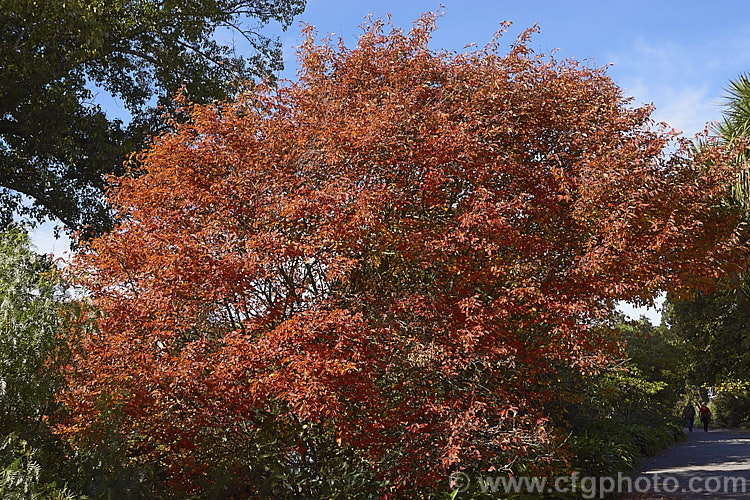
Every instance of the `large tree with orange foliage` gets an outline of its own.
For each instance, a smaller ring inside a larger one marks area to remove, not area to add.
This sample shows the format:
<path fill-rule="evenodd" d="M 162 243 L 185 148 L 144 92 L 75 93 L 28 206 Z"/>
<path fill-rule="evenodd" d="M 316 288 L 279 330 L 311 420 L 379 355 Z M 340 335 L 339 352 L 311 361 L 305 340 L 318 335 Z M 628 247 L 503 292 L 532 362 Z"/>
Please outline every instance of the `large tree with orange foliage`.
<path fill-rule="evenodd" d="M 554 433 L 543 410 L 552 393 L 556 365 L 594 371 L 617 345 L 596 326 L 618 300 L 648 301 L 662 288 L 691 284 L 725 271 L 731 255 L 738 216 L 721 203 L 735 174 L 730 152 L 711 146 L 696 154 L 650 120 L 650 107 L 634 108 L 603 70 L 532 53 L 526 32 L 503 55 L 498 38 L 483 50 L 462 54 L 436 52 L 427 47 L 435 17 L 425 15 L 408 34 L 377 21 L 368 24 L 354 49 L 326 40 L 317 45 L 311 29 L 302 48 L 299 80 L 279 88 L 259 87 L 235 101 L 209 106 L 185 105 L 188 122 L 159 137 L 139 159 L 140 174 L 112 179 L 111 201 L 122 216 L 117 230 L 85 245 L 75 268 L 102 315 L 97 333 L 83 336 L 68 374 L 72 389 L 63 398 L 72 416 L 61 429 L 76 439 L 97 438 L 105 421 L 114 418 L 133 460 L 158 462 L 174 482 L 196 492 L 215 482 L 218 467 L 233 481 L 234 495 L 290 494 L 290 482 L 274 479 L 273 469 L 304 478 L 308 493 L 322 495 L 355 480 L 353 470 L 384 492 L 446 485 L 449 470 L 476 465 L 506 472 L 522 462 L 541 466 L 553 457 Z"/>

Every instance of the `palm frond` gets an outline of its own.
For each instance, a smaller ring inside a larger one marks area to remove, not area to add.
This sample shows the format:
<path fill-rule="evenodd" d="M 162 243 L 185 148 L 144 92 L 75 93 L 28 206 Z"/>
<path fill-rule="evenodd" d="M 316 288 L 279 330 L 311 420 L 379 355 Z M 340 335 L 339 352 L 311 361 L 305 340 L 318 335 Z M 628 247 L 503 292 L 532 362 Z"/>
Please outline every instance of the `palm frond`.
<path fill-rule="evenodd" d="M 730 142 L 741 136 L 746 136 L 750 135 L 750 73 L 744 73 L 739 75 L 736 79 L 730 81 L 726 89 L 723 106 L 724 112 L 724 119 L 713 128 L 721 137 Z"/>

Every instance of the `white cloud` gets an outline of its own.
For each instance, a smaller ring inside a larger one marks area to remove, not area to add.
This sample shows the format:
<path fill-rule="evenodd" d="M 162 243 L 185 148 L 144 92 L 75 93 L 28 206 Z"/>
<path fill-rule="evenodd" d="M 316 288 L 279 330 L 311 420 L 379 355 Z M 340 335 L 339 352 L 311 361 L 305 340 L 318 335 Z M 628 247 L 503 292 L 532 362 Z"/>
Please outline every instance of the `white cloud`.
<path fill-rule="evenodd" d="M 638 78 L 633 84 L 624 87 L 625 94 L 634 98 L 634 104 L 638 105 L 654 103 L 655 107 L 652 117 L 657 122 L 665 122 L 689 136 L 704 130 L 708 122 L 716 120 L 720 115 L 719 103 L 707 85 L 672 85 L 656 83 L 648 83 L 642 78 Z"/>
<path fill-rule="evenodd" d="M 610 74 L 625 90 L 625 94 L 635 98 L 634 104 L 653 103 L 656 109 L 653 116 L 656 121 L 665 121 L 690 136 L 703 130 L 707 123 L 720 119 L 723 89 L 729 80 L 750 68 L 750 42 L 727 36 L 727 38 L 690 46 L 678 44 L 674 42 L 650 41 L 641 37 L 634 39 L 630 45 L 608 56 L 614 62 Z"/>

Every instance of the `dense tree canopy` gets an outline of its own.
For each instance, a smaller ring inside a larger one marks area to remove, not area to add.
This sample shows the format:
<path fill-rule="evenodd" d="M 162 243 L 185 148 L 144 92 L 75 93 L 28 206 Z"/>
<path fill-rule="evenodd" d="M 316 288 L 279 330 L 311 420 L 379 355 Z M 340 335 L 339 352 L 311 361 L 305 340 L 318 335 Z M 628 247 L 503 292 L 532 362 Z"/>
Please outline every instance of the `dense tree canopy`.
<path fill-rule="evenodd" d="M 59 272 L 48 258 L 36 254 L 31 250 L 27 235 L 18 229 L 13 228 L 0 232 L 0 495 L 4 498 L 68 498 L 56 489 L 63 487 L 62 481 L 55 484 L 54 472 L 63 467 L 64 447 L 52 433 L 44 417 L 56 409 L 55 394 L 63 380 L 53 363 L 59 345 L 65 343 L 59 335 L 62 321 L 60 316 L 61 300 L 66 290 Z"/>
<path fill-rule="evenodd" d="M 116 230 L 85 245 L 75 269 L 103 314 L 96 334 L 81 335 L 77 358 L 67 372 L 72 389 L 62 397 L 72 417 L 60 431 L 76 440 L 95 439 L 112 412 L 103 410 L 102 401 L 118 409 L 116 429 L 129 445 L 130 459 L 161 463 L 176 483 L 200 492 L 202 477 L 220 465 L 249 493 L 275 483 L 277 495 L 292 485 L 275 477 L 269 460 L 317 481 L 312 496 L 330 494 L 334 464 L 345 463 L 381 480 L 382 488 L 423 488 L 445 480 L 447 470 L 476 464 L 507 472 L 520 463 L 543 465 L 555 436 L 544 412 L 557 366 L 594 371 L 616 346 L 597 324 L 617 300 L 650 300 L 660 289 L 696 285 L 723 272 L 732 260 L 739 213 L 721 202 L 736 174 L 732 151 L 711 145 L 696 153 L 686 143 L 672 156 L 673 133 L 650 122 L 650 108 L 633 108 L 603 70 L 532 53 L 526 32 L 503 55 L 498 39 L 483 50 L 462 54 L 435 52 L 427 47 L 435 19 L 426 15 L 408 34 L 373 21 L 352 50 L 328 41 L 316 46 L 312 31 L 302 49 L 300 81 L 280 88 L 259 87 L 221 105 L 188 105 L 189 122 L 157 138 L 140 158 L 143 172 L 114 179 L 111 201 L 121 217 Z"/>
<path fill-rule="evenodd" d="M 127 154 L 142 144 L 144 131 L 151 131 L 160 123 L 158 106 L 169 106 L 174 95 L 182 86 L 197 101 L 226 97 L 235 82 L 268 75 L 282 67 L 279 42 L 262 34 L 259 27 L 276 20 L 285 28 L 304 7 L 304 0 L 198 0 L 189 2 L 144 0 L 0 0 L 0 223 L 7 224 L 14 213 L 56 216 L 71 228 L 101 231 L 110 219 L 102 192 L 105 173 L 120 172 Z M 109 117 L 93 101 L 92 87 L 119 97 L 134 117 L 129 127 Z M 255 52 L 246 58 L 238 56 L 228 44 L 217 42 L 225 33 L 216 31 L 229 29 L 246 38 Z M 33 207 L 22 204 L 21 193 L 33 199 Z"/>
<path fill-rule="evenodd" d="M 35 254 L 29 247 L 28 236 L 16 229 L 0 232 L 0 436 L 16 430 L 15 426 L 23 425 L 29 416 L 41 416 L 49 412 L 56 386 L 53 376 L 44 376 L 47 357 L 56 344 L 60 321 L 59 314 L 60 299 L 65 290 L 56 268 L 48 258 Z"/>
<path fill-rule="evenodd" d="M 685 363 L 688 368 L 688 380 L 698 386 L 718 386 L 726 383 L 743 381 L 750 382 L 750 335 L 748 331 L 750 319 L 745 311 L 737 306 L 736 294 L 725 290 L 717 290 L 710 294 L 698 293 L 689 300 L 676 300 L 668 303 L 665 313 L 665 318 L 675 339 L 682 345 L 686 355 Z"/>

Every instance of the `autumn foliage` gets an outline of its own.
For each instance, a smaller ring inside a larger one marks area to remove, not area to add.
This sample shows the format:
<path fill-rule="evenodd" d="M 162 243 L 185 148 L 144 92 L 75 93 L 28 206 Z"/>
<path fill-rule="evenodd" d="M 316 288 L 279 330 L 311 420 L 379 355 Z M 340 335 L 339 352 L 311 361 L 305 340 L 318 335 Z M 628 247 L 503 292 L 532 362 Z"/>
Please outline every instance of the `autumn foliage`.
<path fill-rule="evenodd" d="M 301 51 L 299 80 L 277 88 L 259 86 L 234 101 L 208 106 L 184 105 L 188 121 L 154 140 L 129 176 L 113 179 L 109 198 L 121 217 L 118 229 L 84 246 L 75 270 L 101 314 L 97 332 L 82 336 L 68 374 L 72 389 L 62 397 L 72 416 L 60 430 L 76 440 L 96 439 L 107 420 L 113 418 L 133 460 L 158 462 L 177 485 L 197 492 L 219 466 L 253 495 L 271 481 L 270 462 L 310 477 L 329 477 L 335 460 L 352 464 L 390 490 L 447 486 L 449 471 L 475 466 L 509 472 L 521 461 L 542 466 L 555 456 L 556 437 L 544 411 L 553 391 L 556 366 L 595 371 L 617 345 L 596 327 L 618 300 L 649 300 L 661 289 L 690 284 L 725 271 L 738 217 L 721 202 L 734 175 L 730 153 L 710 145 L 698 154 L 678 142 L 669 129 L 652 124 L 649 107 L 633 108 L 604 70 L 533 53 L 526 32 L 503 53 L 499 37 L 482 50 L 459 54 L 432 51 L 427 45 L 436 19 L 425 15 L 408 34 L 377 21 L 368 24 L 353 50 L 327 39 L 317 44 L 311 29 Z"/>

